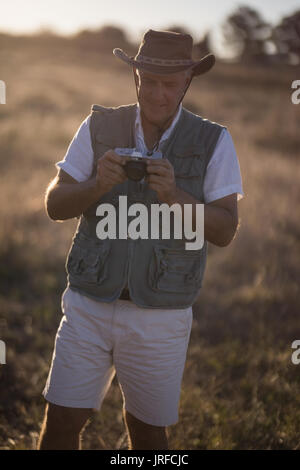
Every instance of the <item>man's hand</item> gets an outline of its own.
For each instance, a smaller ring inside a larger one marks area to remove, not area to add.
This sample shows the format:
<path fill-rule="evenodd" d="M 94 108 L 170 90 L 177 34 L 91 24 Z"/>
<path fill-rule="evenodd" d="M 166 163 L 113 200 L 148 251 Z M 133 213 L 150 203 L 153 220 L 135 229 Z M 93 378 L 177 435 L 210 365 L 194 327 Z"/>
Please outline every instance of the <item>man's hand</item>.
<path fill-rule="evenodd" d="M 112 150 L 107 150 L 99 159 L 97 164 L 96 183 L 99 188 L 105 193 L 110 191 L 114 186 L 123 182 L 126 181 L 127 177 L 124 168 L 127 158 L 117 154 Z"/>
<path fill-rule="evenodd" d="M 146 180 L 150 188 L 156 191 L 158 199 L 162 202 L 171 205 L 176 201 L 176 184 L 173 166 L 167 158 L 157 159 L 153 160 L 149 159 L 147 161 L 147 170 L 148 174 Z"/>
<path fill-rule="evenodd" d="M 77 181 L 61 169 L 56 177 L 50 184 L 47 189 L 45 200 L 46 209 L 50 218 L 54 220 L 64 220 L 75 217 L 79 217 L 86 209 L 100 199 L 103 195 L 111 190 L 116 184 L 121 183 L 127 179 L 127 177 L 123 168 L 127 159 L 116 154 L 113 150 L 109 150 L 98 160 L 96 177 L 94 175 L 91 179 L 81 182 Z"/>

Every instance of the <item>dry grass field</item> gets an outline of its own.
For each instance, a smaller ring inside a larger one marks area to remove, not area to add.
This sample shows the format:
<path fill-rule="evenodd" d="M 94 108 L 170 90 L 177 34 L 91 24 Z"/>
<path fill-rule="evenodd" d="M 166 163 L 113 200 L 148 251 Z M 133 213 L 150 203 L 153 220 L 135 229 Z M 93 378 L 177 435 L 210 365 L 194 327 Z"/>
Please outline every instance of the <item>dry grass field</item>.
<path fill-rule="evenodd" d="M 300 78 L 300 68 L 277 66 L 252 66 L 218 63 L 210 74 L 194 80 L 184 102 L 185 107 L 209 119 L 227 126 L 234 140 L 241 168 L 245 197 L 239 204 L 240 227 L 237 236 L 228 247 L 222 248 L 209 244 L 207 269 L 204 284 L 194 308 L 194 320 L 182 388 L 179 423 L 169 428 L 170 449 L 300 449 L 300 366 L 291 362 L 291 343 L 300 337 L 299 303 L 300 243 L 299 205 L 300 107 L 291 103 L 291 82 Z M 0 366 L 0 449 L 34 449 L 43 417 L 45 401 L 41 394 L 48 374 L 56 331 L 61 319 L 60 298 L 66 284 L 64 262 L 78 220 L 55 223 L 47 217 L 44 207 L 44 196 L 47 185 L 56 173 L 54 163 L 62 159 L 73 136 L 93 103 L 109 106 L 135 102 L 135 91 L 131 71 L 108 51 L 119 44 L 99 50 L 84 43 L 43 35 L 30 38 L 9 38 L 0 34 L 0 79 L 5 81 L 7 88 L 6 105 L 0 105 L 0 337 L 5 342 L 7 349 L 6 365 Z M 109 449 L 126 448 L 122 410 L 122 397 L 115 377 L 99 413 L 88 424 L 83 435 L 83 449 Z"/>

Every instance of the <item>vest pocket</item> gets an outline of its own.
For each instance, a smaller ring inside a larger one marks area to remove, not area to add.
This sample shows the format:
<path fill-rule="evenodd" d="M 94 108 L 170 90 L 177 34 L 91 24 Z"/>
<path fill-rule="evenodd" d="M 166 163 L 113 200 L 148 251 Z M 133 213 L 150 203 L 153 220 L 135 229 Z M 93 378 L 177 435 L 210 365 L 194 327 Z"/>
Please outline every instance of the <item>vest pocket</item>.
<path fill-rule="evenodd" d="M 160 246 L 155 246 L 153 256 L 149 265 L 148 278 L 151 288 L 156 291 L 161 291 L 173 293 L 193 293 L 197 288 L 201 286 L 201 254 L 197 251 L 189 251 L 182 249 L 176 249 Z"/>
<path fill-rule="evenodd" d="M 199 150 L 199 154 L 193 154 L 187 155 L 178 153 L 174 155 L 174 173 L 176 181 L 176 185 L 185 191 L 193 195 L 197 199 L 203 201 L 203 185 L 205 170 L 205 159 L 203 154 Z"/>
<path fill-rule="evenodd" d="M 203 171 L 204 163 L 204 159 L 195 156 L 193 157 L 187 157 L 183 158 L 175 155 L 174 168 L 175 177 L 192 179 L 190 178 L 198 178 L 202 175 Z"/>
<path fill-rule="evenodd" d="M 94 240 L 80 233 L 75 239 L 72 247 L 69 253 L 66 265 L 67 273 L 75 280 L 79 280 L 84 283 L 100 284 L 107 278 L 108 272 L 107 258 L 110 250 L 110 240 Z"/>

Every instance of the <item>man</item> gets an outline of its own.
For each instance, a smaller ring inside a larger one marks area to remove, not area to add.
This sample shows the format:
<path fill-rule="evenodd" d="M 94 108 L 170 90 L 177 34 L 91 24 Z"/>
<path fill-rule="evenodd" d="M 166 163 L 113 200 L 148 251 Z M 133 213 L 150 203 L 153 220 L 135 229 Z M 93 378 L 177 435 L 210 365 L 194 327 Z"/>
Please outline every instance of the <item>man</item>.
<path fill-rule="evenodd" d="M 211 54 L 197 61 L 192 60 L 192 38 L 188 35 L 171 32 L 149 30 L 145 34 L 137 55 L 131 59 L 120 49 L 113 50 L 115 55 L 133 68 L 138 104 L 109 108 L 93 105 L 92 112 L 78 130 L 63 161 L 58 163 L 59 172 L 48 188 L 46 202 L 48 214 L 54 221 L 76 217 L 80 219 L 67 260 L 68 284 L 62 296 L 63 317 L 57 333 L 51 367 L 43 394 L 48 402 L 38 447 L 42 449 L 80 449 L 80 433 L 94 409 L 98 411 L 116 372 L 122 393 L 124 418 L 131 449 L 168 449 L 166 427 L 177 422 L 181 383 L 192 324 L 192 307 L 201 287 L 205 266 L 207 241 L 219 246 L 227 246 L 235 235 L 238 223 L 237 195 L 243 196 L 239 166 L 231 137 L 225 127 L 201 118 L 183 108 L 181 102 L 194 76 L 207 72 L 215 63 Z M 194 228 L 196 204 L 204 203 L 204 246 L 199 250 L 185 251 L 183 239 L 110 239 L 100 240 L 97 236 L 97 224 L 102 218 L 96 215 L 99 204 L 109 203 L 118 208 L 120 195 L 128 195 L 128 205 L 139 202 L 150 208 L 153 203 L 177 204 L 192 204 Z M 128 159 L 114 152 L 117 147 L 134 148 L 148 156 L 146 177 L 139 183 L 128 178 L 124 167 Z M 152 158 L 154 151 L 161 151 L 162 158 Z"/>

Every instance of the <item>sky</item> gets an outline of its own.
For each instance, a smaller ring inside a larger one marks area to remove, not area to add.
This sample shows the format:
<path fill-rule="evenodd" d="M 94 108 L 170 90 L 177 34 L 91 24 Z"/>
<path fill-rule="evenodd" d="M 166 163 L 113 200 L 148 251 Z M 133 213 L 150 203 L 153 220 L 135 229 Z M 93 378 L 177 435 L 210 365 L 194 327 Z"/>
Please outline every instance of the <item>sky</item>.
<path fill-rule="evenodd" d="M 286 16 L 300 8 L 300 0 L 249 0 L 245 1 L 225 0 L 210 0 L 206 2 L 199 0 L 186 0 L 182 1 L 170 0 L 66 0 L 0 0 L 0 32 L 21 33 L 31 33 L 44 28 L 48 28 L 60 34 L 66 35 L 74 33 L 82 29 L 97 29 L 104 25 L 111 24 L 121 27 L 128 33 L 128 38 L 138 43 L 144 31 L 150 28 L 155 29 L 165 29 L 170 25 L 181 25 L 186 27 L 193 36 L 195 42 L 201 39 L 206 30 L 212 30 L 217 37 L 221 25 L 225 18 L 240 5 L 248 5 L 258 10 L 266 21 L 274 24 L 278 22 L 282 16 Z"/>

